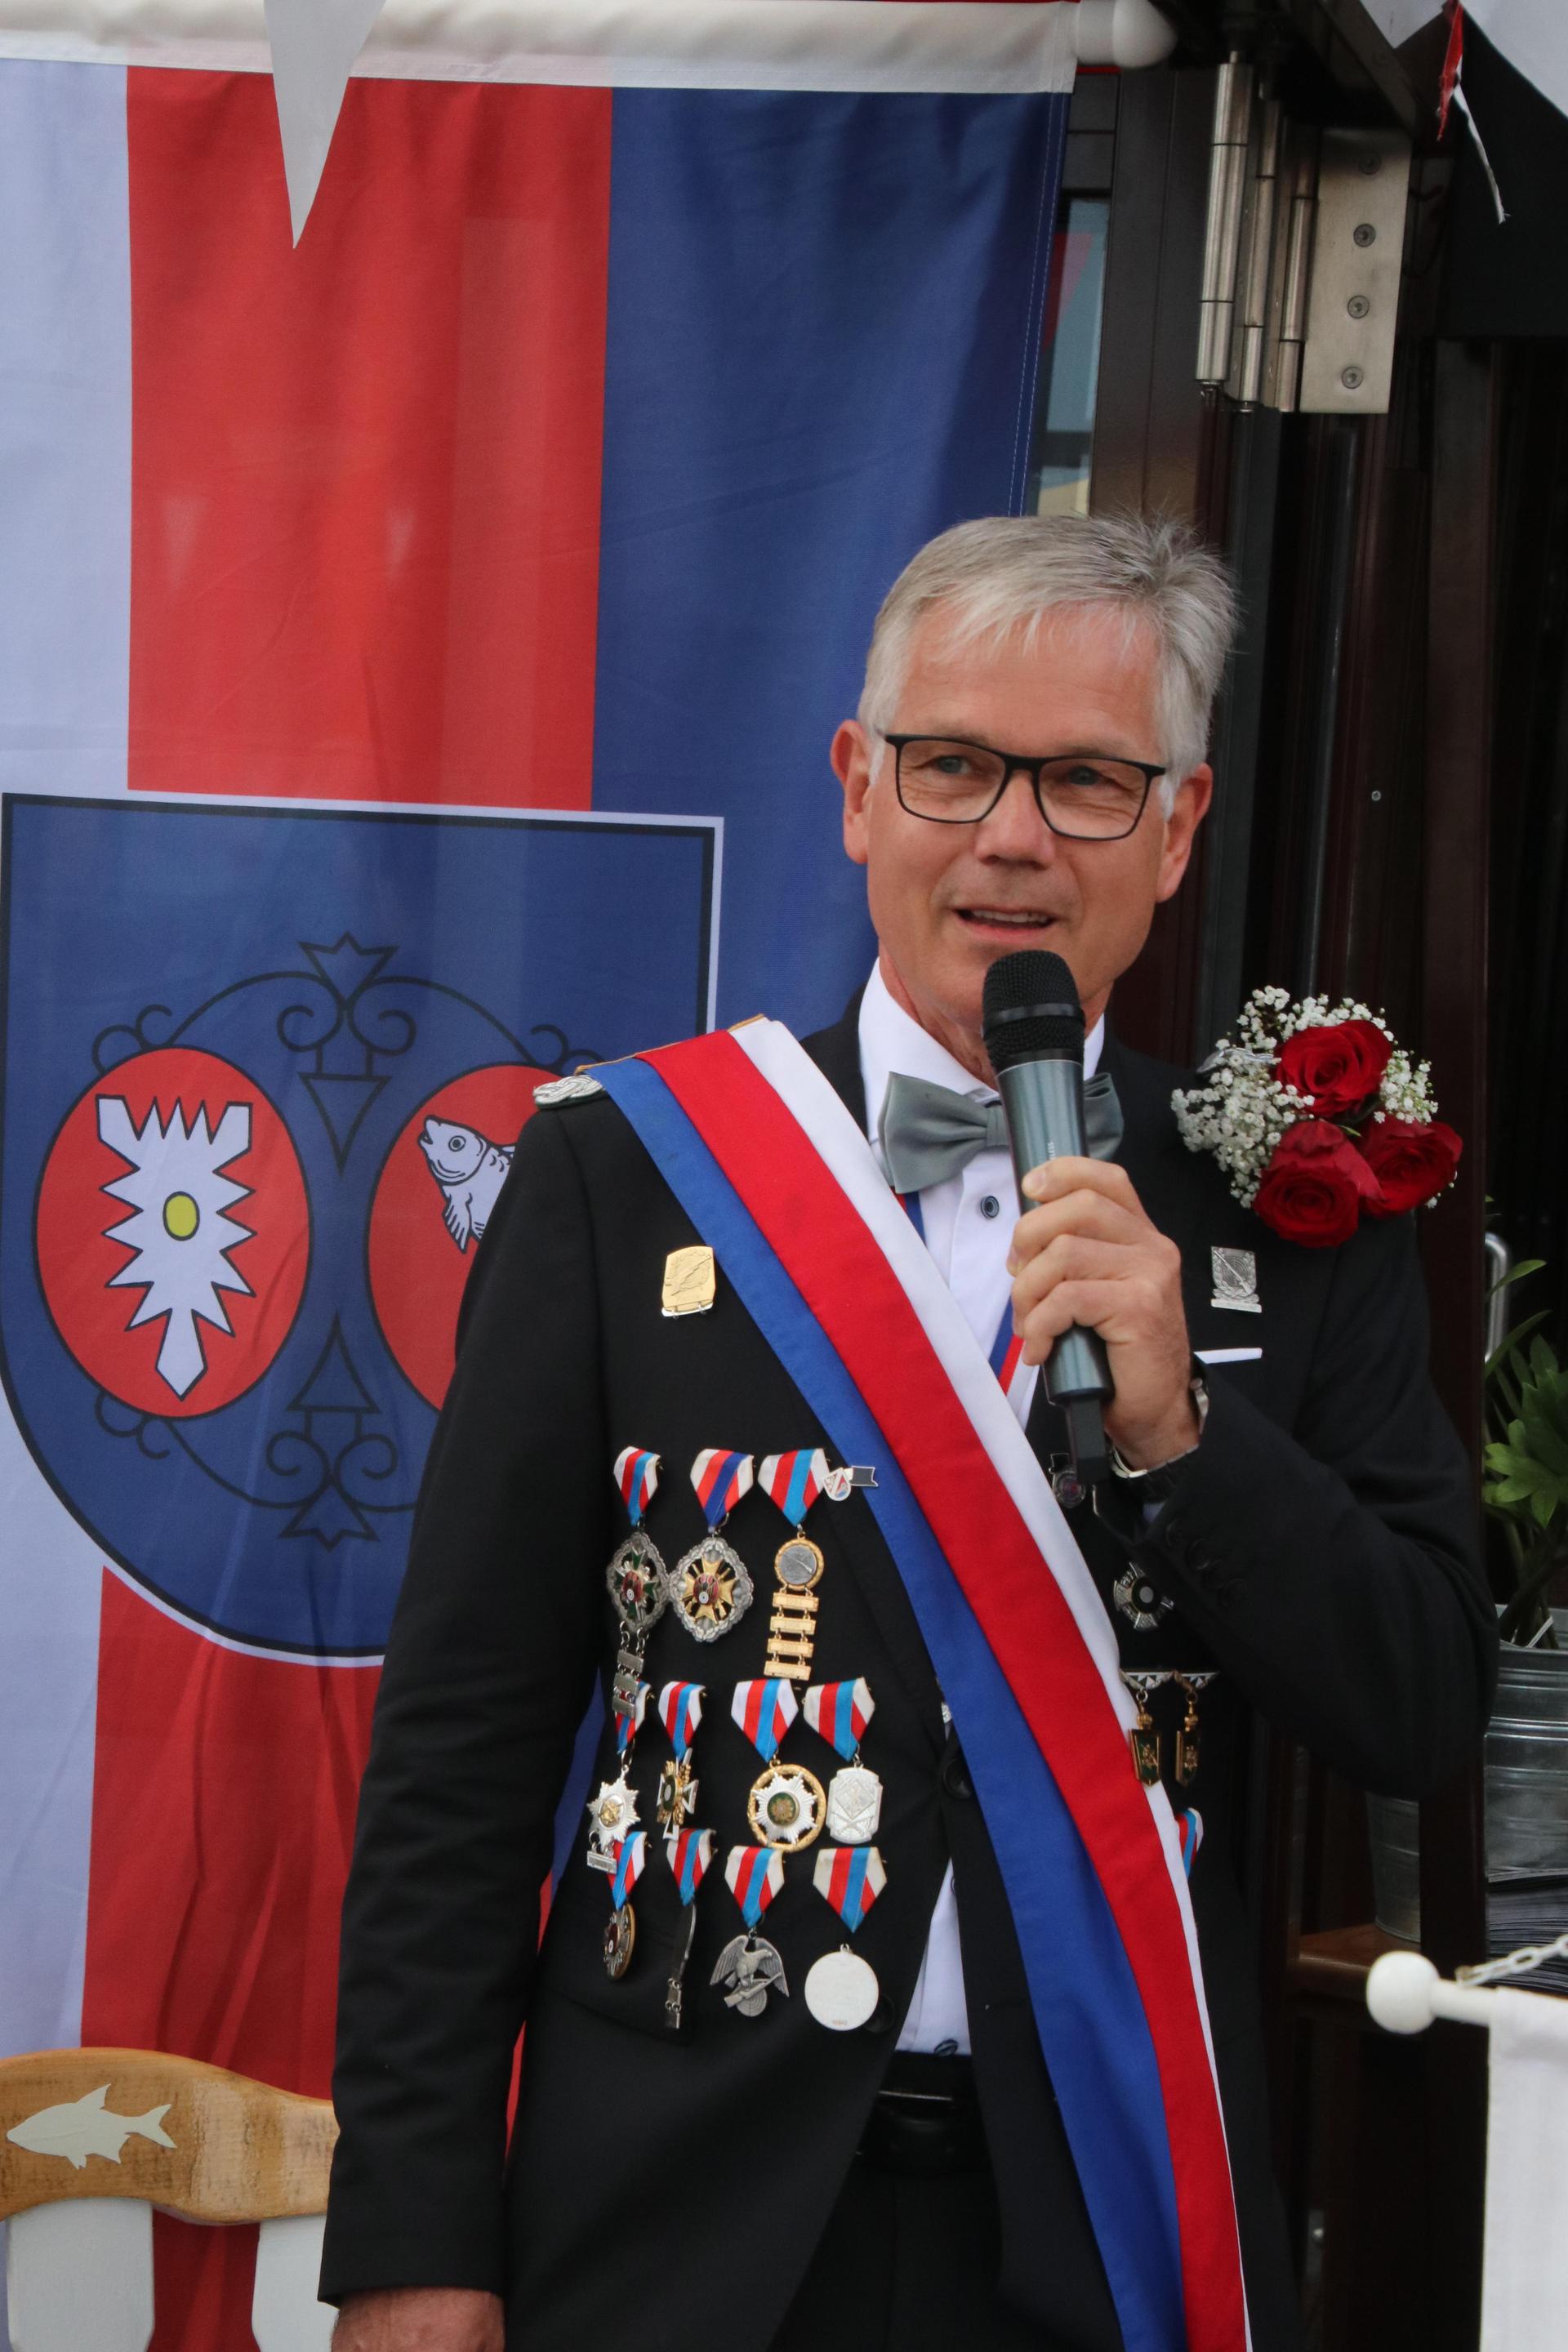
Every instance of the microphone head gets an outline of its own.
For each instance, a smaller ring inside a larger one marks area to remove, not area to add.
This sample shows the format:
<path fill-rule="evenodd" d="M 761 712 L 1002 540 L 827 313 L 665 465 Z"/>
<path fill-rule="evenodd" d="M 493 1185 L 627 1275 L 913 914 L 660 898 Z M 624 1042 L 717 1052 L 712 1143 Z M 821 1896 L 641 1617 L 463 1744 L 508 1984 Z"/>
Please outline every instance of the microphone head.
<path fill-rule="evenodd" d="M 997 1072 L 1032 1059 L 1082 1059 L 1086 1024 L 1076 982 L 1066 961 L 1052 952 L 1036 950 L 1014 952 L 994 961 L 985 976 L 983 999 L 983 1039 L 990 1063 Z"/>

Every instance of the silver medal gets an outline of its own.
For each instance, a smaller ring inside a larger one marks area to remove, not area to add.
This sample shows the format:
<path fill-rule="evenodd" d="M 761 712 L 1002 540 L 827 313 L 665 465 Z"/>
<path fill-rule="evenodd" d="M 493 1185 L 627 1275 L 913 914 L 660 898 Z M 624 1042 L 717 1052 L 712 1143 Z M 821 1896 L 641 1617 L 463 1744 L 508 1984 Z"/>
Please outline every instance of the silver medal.
<path fill-rule="evenodd" d="M 718 1536 L 710 1533 L 683 1556 L 672 1571 L 665 1571 L 665 1585 L 675 1616 L 695 1640 L 708 1644 L 733 1628 L 752 1602 L 753 1589 L 750 1575 L 736 1551 Z"/>
<path fill-rule="evenodd" d="M 868 1843 L 878 1832 L 883 1788 L 877 1775 L 861 1766 L 854 1765 L 838 1769 L 829 1781 L 826 1793 L 826 1826 L 829 1838 L 839 1844 L 853 1845 Z"/>
<path fill-rule="evenodd" d="M 623 1768 L 616 1782 L 604 1782 L 588 1806 L 591 1842 L 587 1858 L 591 1866 L 608 1873 L 614 1869 L 613 1849 L 627 1833 L 638 1818 L 638 1801 Z"/>
<path fill-rule="evenodd" d="M 803 1993 L 810 2014 L 831 2032 L 854 2031 L 867 2023 L 876 2010 L 879 1998 L 879 1983 L 871 1967 L 846 1946 L 819 1958 L 808 1971 Z"/>
<path fill-rule="evenodd" d="M 661 1616 L 668 1600 L 668 1572 L 658 1549 L 640 1529 L 624 1540 L 613 1555 L 606 1570 L 606 1583 L 617 1614 L 627 1633 L 640 1640 Z"/>
<path fill-rule="evenodd" d="M 710 1983 L 726 1985 L 725 2004 L 744 2016 L 758 2016 L 765 2010 L 769 1992 L 775 1990 L 787 1998 L 788 1990 L 782 1960 L 774 1947 L 752 1934 L 736 1936 L 720 1953 Z"/>

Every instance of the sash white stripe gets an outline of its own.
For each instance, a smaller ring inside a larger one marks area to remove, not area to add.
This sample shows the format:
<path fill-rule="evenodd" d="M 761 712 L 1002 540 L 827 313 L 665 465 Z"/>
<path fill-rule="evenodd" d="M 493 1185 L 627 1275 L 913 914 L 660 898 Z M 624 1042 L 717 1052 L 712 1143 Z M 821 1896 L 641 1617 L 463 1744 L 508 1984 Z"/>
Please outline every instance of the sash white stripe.
<path fill-rule="evenodd" d="M 903 1288 L 982 1445 L 994 1465 L 1070 1610 L 1123 1730 L 1135 1722 L 1137 1708 L 1121 1678 L 1116 1639 L 1093 1580 L 1047 1478 L 987 1360 L 907 1215 L 900 1210 L 861 1131 L 834 1089 L 786 1027 L 770 1020 L 752 1020 L 731 1034 L 784 1104 L 835 1178 Z M 1174 1814 L 1163 1787 L 1145 1788 L 1183 1927 L 1211 2072 L 1215 2074 L 1214 2052 L 1195 1927 Z"/>

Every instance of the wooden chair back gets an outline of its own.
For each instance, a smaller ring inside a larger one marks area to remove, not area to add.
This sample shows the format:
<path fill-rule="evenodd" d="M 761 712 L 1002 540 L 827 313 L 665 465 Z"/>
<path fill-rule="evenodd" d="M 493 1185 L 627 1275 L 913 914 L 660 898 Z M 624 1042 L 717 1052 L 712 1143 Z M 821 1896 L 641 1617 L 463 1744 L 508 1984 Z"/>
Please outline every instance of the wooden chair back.
<path fill-rule="evenodd" d="M 258 2352 L 326 2352 L 334 2314 L 316 2300 L 321 2232 L 336 2124 L 331 2106 L 193 2060 L 147 2051 L 72 2048 L 0 2060 L 0 2221 L 8 2221 L 7 2300 L 12 2352 L 145 2352 L 154 2326 L 152 2209 L 211 2224 L 260 2223 L 252 2324 Z"/>

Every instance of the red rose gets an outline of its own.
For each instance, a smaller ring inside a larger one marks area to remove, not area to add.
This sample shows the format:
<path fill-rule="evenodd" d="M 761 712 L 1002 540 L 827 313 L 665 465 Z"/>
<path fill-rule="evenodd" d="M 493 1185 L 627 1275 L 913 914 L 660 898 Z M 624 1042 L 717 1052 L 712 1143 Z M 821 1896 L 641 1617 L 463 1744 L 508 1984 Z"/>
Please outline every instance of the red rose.
<path fill-rule="evenodd" d="M 1299 1030 L 1282 1045 L 1277 1066 L 1279 1080 L 1310 1099 L 1319 1117 L 1331 1119 L 1354 1110 L 1375 1093 L 1393 1050 L 1389 1037 L 1372 1022 L 1354 1019 L 1333 1024 L 1311 1026 Z"/>
<path fill-rule="evenodd" d="M 1419 1123 L 1385 1116 L 1371 1123 L 1361 1138 L 1359 1149 L 1377 1181 L 1379 1196 L 1369 1203 L 1369 1213 L 1384 1217 L 1396 1215 L 1434 1199 L 1452 1179 L 1461 1156 L 1463 1141 L 1456 1131 L 1443 1122 Z"/>
<path fill-rule="evenodd" d="M 1276 1148 L 1252 1202 L 1258 1216 L 1283 1237 L 1308 1247 L 1326 1247 L 1342 1244 L 1354 1233 L 1363 1202 L 1369 1206 L 1381 1198 L 1378 1182 L 1365 1159 L 1337 1126 L 1324 1120 L 1303 1120 L 1286 1130 Z"/>

